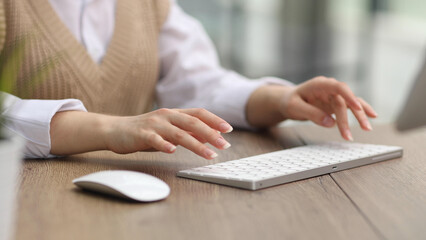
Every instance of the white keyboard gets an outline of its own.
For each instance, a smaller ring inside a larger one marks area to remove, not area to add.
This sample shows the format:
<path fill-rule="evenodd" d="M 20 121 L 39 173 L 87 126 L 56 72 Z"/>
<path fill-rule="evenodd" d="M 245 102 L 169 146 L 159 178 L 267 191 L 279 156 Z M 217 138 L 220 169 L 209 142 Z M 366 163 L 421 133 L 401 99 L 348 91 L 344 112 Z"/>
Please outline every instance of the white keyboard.
<path fill-rule="evenodd" d="M 303 146 L 240 159 L 186 170 L 179 171 L 177 175 L 181 177 L 247 189 L 255 190 L 317 176 L 364 165 L 400 157 L 403 153 L 402 147 L 354 143 L 329 142 L 321 144 Z"/>

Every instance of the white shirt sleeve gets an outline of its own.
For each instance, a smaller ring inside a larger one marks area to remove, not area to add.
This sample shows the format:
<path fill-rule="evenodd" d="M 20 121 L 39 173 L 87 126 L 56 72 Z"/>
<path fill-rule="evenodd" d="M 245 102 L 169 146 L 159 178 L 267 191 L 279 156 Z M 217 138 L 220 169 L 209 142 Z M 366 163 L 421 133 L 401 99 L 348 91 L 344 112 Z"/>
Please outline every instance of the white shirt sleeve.
<path fill-rule="evenodd" d="M 76 99 L 52 100 L 24 100 L 12 95 L 2 92 L 0 94 L 3 98 L 3 103 L 4 105 L 1 114 L 5 121 L 1 124 L 9 130 L 23 137 L 26 141 L 26 145 L 24 151 L 25 158 L 42 158 L 53 157 L 55 156 L 50 154 L 51 145 L 50 136 L 50 123 L 52 118 L 57 112 L 74 110 L 79 111 L 87 111 L 82 102 Z"/>
<path fill-rule="evenodd" d="M 215 48 L 199 22 L 193 18 L 184 13 L 180 7 L 172 0 L 171 3 L 171 9 L 168 18 L 162 28 L 159 40 L 159 48 L 161 64 L 161 74 L 159 82 L 156 89 L 158 106 L 170 108 L 174 107 L 183 108 L 197 107 L 204 108 L 216 114 L 226 120 L 233 126 L 243 128 L 250 128 L 245 115 L 245 110 L 246 104 L 252 92 L 262 85 L 269 84 L 292 85 L 290 82 L 280 79 L 271 77 L 267 77 L 255 80 L 250 80 L 234 72 L 223 69 L 219 63 Z"/>

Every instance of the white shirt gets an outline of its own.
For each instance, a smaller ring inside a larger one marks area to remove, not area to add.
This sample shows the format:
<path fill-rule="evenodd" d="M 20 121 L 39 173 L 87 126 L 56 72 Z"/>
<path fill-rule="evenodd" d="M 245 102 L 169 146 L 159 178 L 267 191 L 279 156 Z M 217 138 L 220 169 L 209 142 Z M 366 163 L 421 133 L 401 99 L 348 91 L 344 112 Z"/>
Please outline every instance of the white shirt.
<path fill-rule="evenodd" d="M 245 115 L 245 106 L 251 93 L 260 86 L 268 83 L 285 85 L 290 83 L 283 80 L 271 77 L 264 78 L 254 81 L 246 78 L 234 72 L 226 70 L 221 67 L 214 47 L 201 25 L 198 21 L 184 13 L 174 0 L 171 0 L 170 12 L 161 30 L 159 38 L 159 53 L 161 64 L 161 70 L 160 79 L 156 87 L 156 93 L 158 107 L 174 108 L 182 108 L 197 107 L 204 108 L 218 115 L 235 127 L 249 128 Z M 25 152 L 26 158 L 39 158 L 50 157 L 50 121 L 57 112 L 70 110 L 87 111 L 81 101 L 75 99 L 57 100 L 23 100 L 7 94 L 3 114 L 7 120 L 5 126 L 9 129 L 24 137 L 27 141 Z M 59 17 L 96 62 L 100 63 L 105 54 L 114 31 L 116 0 L 49 0 Z"/>

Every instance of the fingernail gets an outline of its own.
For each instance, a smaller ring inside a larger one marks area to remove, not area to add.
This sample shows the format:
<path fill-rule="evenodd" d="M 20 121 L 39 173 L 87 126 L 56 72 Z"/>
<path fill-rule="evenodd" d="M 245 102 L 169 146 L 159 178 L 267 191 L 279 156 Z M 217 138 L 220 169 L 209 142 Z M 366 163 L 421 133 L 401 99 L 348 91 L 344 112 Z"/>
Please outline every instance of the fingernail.
<path fill-rule="evenodd" d="M 216 153 L 210 149 L 208 148 L 206 148 L 206 150 L 204 152 L 205 157 L 209 159 L 212 159 L 217 157 L 218 156 L 217 153 Z"/>
<path fill-rule="evenodd" d="M 171 144 L 167 144 L 167 146 L 166 147 L 169 152 L 174 152 L 176 150 L 176 146 L 175 146 Z"/>
<path fill-rule="evenodd" d="M 350 141 L 353 141 L 354 140 L 350 131 L 351 130 L 345 130 L 346 139 Z"/>
<path fill-rule="evenodd" d="M 373 129 L 369 121 L 367 120 L 365 120 L 364 123 L 365 127 L 370 131 Z"/>
<path fill-rule="evenodd" d="M 334 125 L 334 119 L 329 116 L 325 116 L 322 121 L 323 126 L 330 127 Z"/>
<path fill-rule="evenodd" d="M 228 133 L 232 131 L 233 130 L 232 126 L 227 123 L 222 123 L 219 125 L 219 130 L 220 128 L 221 132 Z"/>
<path fill-rule="evenodd" d="M 222 149 L 226 149 L 230 147 L 232 145 L 223 138 L 221 137 L 216 140 L 217 145 L 219 145 Z"/>

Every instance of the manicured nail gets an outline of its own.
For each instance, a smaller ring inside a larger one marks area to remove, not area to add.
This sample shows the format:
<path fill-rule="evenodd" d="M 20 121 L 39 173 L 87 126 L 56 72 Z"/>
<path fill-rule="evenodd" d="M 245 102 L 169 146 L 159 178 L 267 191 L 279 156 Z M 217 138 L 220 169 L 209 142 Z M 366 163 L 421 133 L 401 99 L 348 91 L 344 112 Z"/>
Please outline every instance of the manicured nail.
<path fill-rule="evenodd" d="M 232 126 L 227 123 L 222 123 L 219 125 L 219 130 L 220 128 L 221 132 L 228 133 L 232 131 L 233 130 Z"/>
<path fill-rule="evenodd" d="M 351 130 L 346 129 L 348 130 L 345 130 L 345 135 L 347 140 L 352 141 L 354 140 L 350 131 Z"/>
<path fill-rule="evenodd" d="M 216 140 L 217 145 L 219 145 L 222 149 L 226 149 L 230 147 L 232 145 L 223 138 L 221 137 Z"/>
<path fill-rule="evenodd" d="M 174 152 L 176 150 L 176 146 L 175 146 L 171 144 L 167 144 L 166 149 L 170 152 Z"/>
<path fill-rule="evenodd" d="M 218 156 L 217 153 L 216 153 L 210 149 L 208 147 L 204 152 L 204 154 L 206 158 L 211 159 L 216 158 Z"/>
<path fill-rule="evenodd" d="M 334 119 L 329 116 L 325 116 L 322 121 L 323 126 L 330 127 L 332 127 L 334 124 Z"/>
<path fill-rule="evenodd" d="M 371 131 L 373 129 L 369 121 L 367 119 L 366 121 L 365 119 L 364 124 L 367 129 L 367 130 Z"/>

